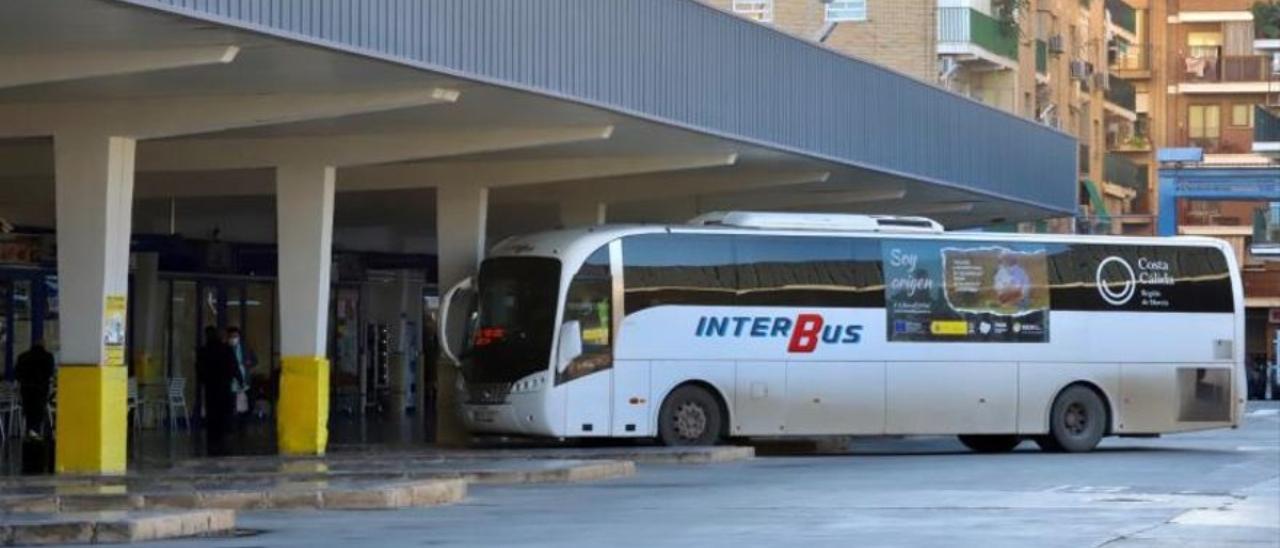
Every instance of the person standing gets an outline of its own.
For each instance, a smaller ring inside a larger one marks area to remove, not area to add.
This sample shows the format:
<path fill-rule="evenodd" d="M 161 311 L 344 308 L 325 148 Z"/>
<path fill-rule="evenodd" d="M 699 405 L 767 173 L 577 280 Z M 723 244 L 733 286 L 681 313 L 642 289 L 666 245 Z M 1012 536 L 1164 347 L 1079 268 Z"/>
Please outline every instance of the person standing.
<path fill-rule="evenodd" d="M 35 440 L 41 439 L 45 431 L 45 420 L 48 414 L 47 407 L 55 364 L 53 355 L 45 349 L 43 341 L 38 340 L 33 342 L 31 348 L 19 355 L 16 365 L 17 379 L 20 385 L 21 398 L 28 437 Z"/>
<path fill-rule="evenodd" d="M 203 393 L 205 412 L 207 450 L 210 456 L 222 456 L 228 454 L 228 450 L 226 437 L 230 426 L 234 404 L 232 388 L 233 383 L 239 376 L 234 355 L 229 345 L 222 340 L 216 328 L 208 326 L 205 330 L 205 344 L 198 350 L 196 364 L 197 373 Z"/>

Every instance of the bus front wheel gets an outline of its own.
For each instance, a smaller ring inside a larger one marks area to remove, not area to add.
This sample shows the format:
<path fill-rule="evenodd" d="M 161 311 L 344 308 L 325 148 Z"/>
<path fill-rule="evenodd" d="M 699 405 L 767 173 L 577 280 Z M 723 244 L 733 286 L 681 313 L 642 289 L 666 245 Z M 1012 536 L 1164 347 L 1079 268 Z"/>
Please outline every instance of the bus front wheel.
<path fill-rule="evenodd" d="M 698 386 L 688 385 L 676 389 L 664 401 L 660 410 L 658 435 L 664 445 L 675 446 L 715 445 L 721 436 L 723 420 L 720 406 L 715 397 L 706 390 Z"/>
<path fill-rule="evenodd" d="M 968 448 L 979 453 L 998 453 L 1009 452 L 1016 448 L 1022 441 L 1020 437 L 1013 435 L 958 435 L 959 441 Z"/>
<path fill-rule="evenodd" d="M 1088 452 L 1096 447 L 1105 433 L 1108 420 L 1106 407 L 1099 395 L 1094 391 L 1084 386 L 1074 385 L 1063 390 L 1055 400 L 1051 410 L 1049 434 L 1035 438 L 1036 443 L 1045 451 L 1056 452 Z"/>

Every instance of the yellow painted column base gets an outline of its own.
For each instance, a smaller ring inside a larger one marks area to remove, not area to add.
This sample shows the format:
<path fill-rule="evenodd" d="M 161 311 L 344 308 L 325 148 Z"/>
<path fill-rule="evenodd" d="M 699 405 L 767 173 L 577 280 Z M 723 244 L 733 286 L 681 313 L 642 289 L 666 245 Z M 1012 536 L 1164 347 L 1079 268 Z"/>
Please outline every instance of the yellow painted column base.
<path fill-rule="evenodd" d="M 328 432 L 330 364 L 326 358 L 313 356 L 284 356 L 282 360 L 282 370 L 277 418 L 278 449 L 281 454 L 302 456 L 311 455 L 324 455 L 327 443 Z"/>
<path fill-rule="evenodd" d="M 127 445 L 127 368 L 117 366 L 76 365 L 64 364 L 58 368 L 55 467 L 58 474 L 90 474 L 109 475 L 122 474 L 126 471 Z"/>

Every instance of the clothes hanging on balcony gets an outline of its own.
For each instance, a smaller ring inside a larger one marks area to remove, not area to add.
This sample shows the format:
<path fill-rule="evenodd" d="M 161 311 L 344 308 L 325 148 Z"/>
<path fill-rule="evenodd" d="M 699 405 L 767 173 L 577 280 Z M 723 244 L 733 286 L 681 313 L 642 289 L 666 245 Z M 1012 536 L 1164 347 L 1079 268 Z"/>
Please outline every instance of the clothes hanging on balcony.
<path fill-rule="evenodd" d="M 1201 57 L 1187 57 L 1185 59 L 1186 71 L 1187 75 L 1202 79 L 1206 73 L 1210 59 Z"/>

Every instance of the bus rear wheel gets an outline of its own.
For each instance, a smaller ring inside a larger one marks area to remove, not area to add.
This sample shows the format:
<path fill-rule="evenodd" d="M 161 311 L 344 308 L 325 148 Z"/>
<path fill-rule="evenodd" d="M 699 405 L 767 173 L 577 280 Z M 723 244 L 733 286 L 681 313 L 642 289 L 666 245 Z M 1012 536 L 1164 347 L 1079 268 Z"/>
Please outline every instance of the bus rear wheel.
<path fill-rule="evenodd" d="M 678 388 L 665 399 L 660 410 L 658 432 L 660 441 L 666 446 L 683 446 L 714 445 L 719 441 L 722 431 L 723 419 L 720 405 L 714 396 L 701 387 L 689 385 Z"/>
<path fill-rule="evenodd" d="M 1055 400 L 1051 411 L 1049 435 L 1037 437 L 1035 441 L 1045 451 L 1074 453 L 1091 451 L 1098 445 L 1105 433 L 1109 418 L 1103 401 L 1096 392 L 1084 386 L 1076 385 L 1067 388 L 1061 392 Z"/>
<path fill-rule="evenodd" d="M 998 453 L 1009 452 L 1016 448 L 1022 441 L 1020 437 L 1012 435 L 958 435 L 959 441 L 968 448 L 979 453 Z"/>

